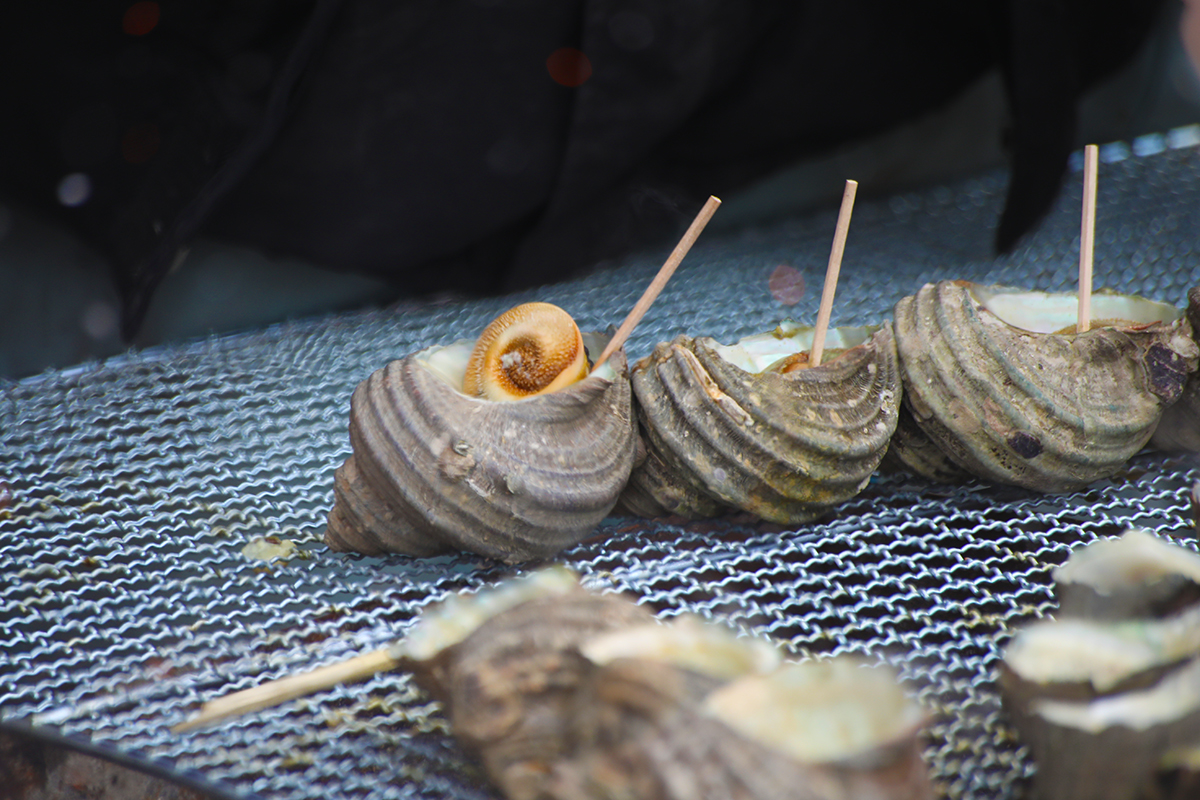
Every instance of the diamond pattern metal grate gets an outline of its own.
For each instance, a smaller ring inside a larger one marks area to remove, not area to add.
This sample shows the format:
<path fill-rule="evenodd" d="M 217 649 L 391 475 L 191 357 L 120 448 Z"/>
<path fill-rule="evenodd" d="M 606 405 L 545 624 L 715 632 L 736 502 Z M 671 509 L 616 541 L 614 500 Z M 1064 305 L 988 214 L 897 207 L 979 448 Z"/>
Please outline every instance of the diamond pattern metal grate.
<path fill-rule="evenodd" d="M 384 645 L 402 634 L 424 607 L 451 592 L 484 586 L 510 570 L 473 557 L 369 558 L 332 554 L 321 543 L 335 468 L 349 452 L 346 417 L 351 389 L 385 361 L 439 341 L 471 335 L 505 307 L 536 297 L 563 305 L 588 329 L 618 323 L 662 261 L 665 251 L 629 259 L 581 280 L 497 300 L 409 305 L 297 322 L 254 333 L 156 350 L 0 386 L 0 713 L 3 719 L 50 727 L 197 778 L 234 796 L 277 798 L 481 798 L 493 795 L 454 743 L 439 710 L 398 674 L 386 674 L 184 736 L 168 731 L 207 699 Z M 628 590 L 665 617 L 692 611 L 766 635 L 797 654 L 854 652 L 889 659 L 935 716 L 926 753 L 939 787 L 952 798 L 1015 798 L 1032 768 L 1001 713 L 992 678 L 999 650 L 1015 626 L 1053 610 L 1048 574 L 1074 547 L 1137 525 L 1196 545 L 1187 492 L 1198 471 L 1194 457 L 1141 454 L 1120 474 L 1076 494 L 1046 497 L 993 486 L 944 487 L 903 476 L 883 476 L 827 520 L 792 531 L 727 519 L 685 524 L 612 517 L 591 538 L 561 556 L 597 590 Z M 1078 174 L 1043 227 L 1011 257 L 992 258 L 988 248 L 1006 181 L 1000 172 L 955 185 L 858 205 L 846 252 L 834 325 L 885 319 L 895 301 L 928 281 L 953 277 L 1055 290 L 1071 289 L 1078 259 Z M 703 237 L 628 346 L 635 359 L 677 333 L 708 334 L 725 341 L 771 328 L 784 316 L 813 320 L 835 220 L 832 213 L 735 234 Z M 1096 283 L 1182 304 L 1187 288 L 1200 282 L 1200 135 L 1184 129 L 1104 149 L 1099 186 Z M 768 276 L 782 262 L 804 271 L 809 290 L 799 305 L 785 309 L 768 293 Z M 298 545 L 292 558 L 265 563 L 241 555 L 248 541 L 269 536 Z"/>

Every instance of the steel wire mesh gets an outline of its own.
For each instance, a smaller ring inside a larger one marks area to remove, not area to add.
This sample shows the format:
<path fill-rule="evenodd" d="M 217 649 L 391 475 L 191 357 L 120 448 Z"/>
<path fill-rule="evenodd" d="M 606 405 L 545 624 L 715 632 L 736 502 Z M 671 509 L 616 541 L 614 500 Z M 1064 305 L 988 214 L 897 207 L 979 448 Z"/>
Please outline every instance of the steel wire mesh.
<path fill-rule="evenodd" d="M 507 306 L 536 297 L 567 307 L 586 329 L 618 323 L 666 253 L 633 257 L 580 280 L 500 299 L 407 305 L 295 322 L 252 333 L 139 353 L 0 386 L 0 629 L 0 713 L 171 765 L 236 795 L 288 798 L 492 797 L 478 769 L 455 745 L 439 709 L 399 674 L 385 674 L 184 736 L 168 731 L 207 699 L 375 648 L 401 636 L 425 606 L 451 592 L 482 587 L 512 570 L 475 557 L 367 558 L 330 553 L 321 542 L 336 468 L 349 452 L 346 422 L 349 395 L 359 381 L 390 359 L 431 344 L 471 335 Z M 1032 767 L 1001 712 L 993 681 L 998 653 L 1015 626 L 1054 610 L 1048 575 L 1074 547 L 1137 525 L 1196 545 L 1188 490 L 1197 475 L 1194 457 L 1142 453 L 1119 474 L 1070 495 L 1044 496 L 997 486 L 940 487 L 905 475 L 876 477 L 865 492 L 816 524 L 787 529 L 729 518 L 687 524 L 611 517 L 587 540 L 562 555 L 595 589 L 629 591 L 664 617 L 693 612 L 770 637 L 795 655 L 858 653 L 890 660 L 934 717 L 926 754 L 941 791 L 954 799 L 1018 797 Z M 996 172 L 957 184 L 859 204 L 850 234 L 833 324 L 870 323 L 886 318 L 896 300 L 928 281 L 951 277 L 1053 290 L 1072 289 L 1077 265 L 1080 191 L 1072 180 L 1049 220 L 1012 255 L 994 259 L 988 249 L 1006 178 Z M 813 320 L 835 217 L 832 213 L 701 240 L 628 346 L 634 359 L 678 333 L 707 334 L 724 341 L 771 328 L 784 316 Z M 1096 272 L 1098 284 L 1182 304 L 1188 287 L 1200 283 L 1200 153 L 1196 131 L 1187 129 L 1106 148 L 1100 179 Z M 780 262 L 801 269 L 810 285 L 799 306 L 784 308 L 769 295 L 766 278 Z M 296 544 L 292 556 L 267 563 L 241 555 L 244 544 L 264 536 Z"/>

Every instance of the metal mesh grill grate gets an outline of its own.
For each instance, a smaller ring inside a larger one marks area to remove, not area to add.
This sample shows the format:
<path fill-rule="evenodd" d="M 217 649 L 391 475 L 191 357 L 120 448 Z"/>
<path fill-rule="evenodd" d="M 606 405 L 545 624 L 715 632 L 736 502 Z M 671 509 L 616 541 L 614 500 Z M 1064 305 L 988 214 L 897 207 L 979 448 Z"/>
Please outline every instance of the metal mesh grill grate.
<path fill-rule="evenodd" d="M 0 462 L 10 498 L 0 520 L 0 709 L 7 720 L 28 719 L 190 772 L 235 794 L 282 798 L 488 797 L 490 792 L 450 738 L 439 710 L 392 673 L 185 736 L 168 732 L 204 700 L 383 645 L 401 634 L 424 606 L 452 591 L 484 585 L 507 574 L 496 564 L 469 557 L 369 559 L 332 554 L 321 543 L 335 468 L 348 453 L 347 400 L 356 383 L 389 359 L 439 341 L 470 334 L 528 293 L 499 300 L 410 306 L 306 321 L 251 334 L 154 351 L 1 387 Z M 890 658 L 936 716 L 926 752 L 939 785 L 953 798 L 1013 798 L 1031 768 L 1002 717 L 991 681 L 998 651 L 1014 626 L 1053 609 L 1048 574 L 1076 546 L 1134 525 L 1193 540 L 1187 492 L 1197 470 L 1192 458 L 1142 454 L 1120 475 L 1072 495 L 1044 497 L 998 487 L 947 488 L 904 477 L 880 478 L 828 521 L 791 531 L 717 520 L 683 526 L 623 518 L 608 519 L 594 537 L 561 556 L 595 587 L 630 591 L 666 617 L 687 611 L 724 619 L 771 637 L 798 654 L 853 652 Z M 955 277 L 1049 289 L 1071 289 L 1077 264 L 1080 193 L 1075 179 L 1045 226 L 1013 256 L 993 260 L 987 253 L 1006 178 L 997 173 L 949 187 L 858 205 L 849 241 L 833 324 L 880 321 L 898 298 L 932 279 Z M 700 242 L 629 345 L 634 358 L 677 333 L 710 334 L 723 341 L 772 328 L 783 315 L 813 320 L 835 216 L 825 215 Z M 1183 304 L 1187 288 L 1200 282 L 1200 155 L 1194 130 L 1107 148 L 1101 168 L 1096 271 L 1098 284 Z M 570 310 L 585 328 L 616 324 L 638 296 L 665 254 L 652 253 L 535 295 Z M 780 262 L 804 270 L 810 289 L 798 307 L 784 309 L 768 293 L 767 277 Z M 240 554 L 246 542 L 267 535 L 299 544 L 289 561 L 266 564 Z"/>

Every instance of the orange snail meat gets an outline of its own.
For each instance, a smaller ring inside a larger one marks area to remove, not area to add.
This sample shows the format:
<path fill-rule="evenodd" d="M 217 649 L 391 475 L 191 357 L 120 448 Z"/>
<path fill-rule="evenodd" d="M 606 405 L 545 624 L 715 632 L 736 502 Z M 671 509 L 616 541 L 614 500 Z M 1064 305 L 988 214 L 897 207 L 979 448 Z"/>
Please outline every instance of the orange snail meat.
<path fill-rule="evenodd" d="M 533 302 L 515 307 L 494 320 L 480 335 L 467 367 L 463 382 L 463 393 L 493 400 L 514 400 L 559 390 L 586 377 L 588 370 L 587 356 L 582 336 L 573 319 L 562 309 L 549 303 Z"/>

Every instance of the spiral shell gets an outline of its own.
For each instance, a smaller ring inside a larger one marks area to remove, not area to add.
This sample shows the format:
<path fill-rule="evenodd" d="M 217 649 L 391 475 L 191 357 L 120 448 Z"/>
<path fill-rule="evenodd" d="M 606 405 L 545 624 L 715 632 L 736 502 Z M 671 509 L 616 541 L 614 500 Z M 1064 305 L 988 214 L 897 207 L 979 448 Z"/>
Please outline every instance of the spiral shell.
<path fill-rule="evenodd" d="M 1189 324 L 1174 307 L 1140 298 L 1101 294 L 1092 297 L 1095 316 L 1123 320 L 1079 334 L 1073 332 L 1076 297 L 943 280 L 897 302 L 894 316 L 904 389 L 904 410 L 929 440 L 953 463 L 979 478 L 1045 492 L 1072 491 L 1115 472 L 1149 440 L 1164 408 L 1178 397 L 1187 374 L 1195 369 L 1200 351 L 1191 340 Z M 908 458 L 905 441 L 895 441 L 892 453 L 913 471 L 937 480 L 922 467 L 930 458 Z"/>
<path fill-rule="evenodd" d="M 900 394 L 897 360 L 890 326 L 831 331 L 831 349 L 842 335 L 850 346 L 818 367 L 782 372 L 767 368 L 757 350 L 764 345 L 777 346 L 782 339 L 795 340 L 792 352 L 805 350 L 802 341 L 811 341 L 811 330 L 786 323 L 775 331 L 725 348 L 711 339 L 681 337 L 659 346 L 633 369 L 633 385 L 649 457 L 633 474 L 621 502 L 625 509 L 648 515 L 707 516 L 723 508 L 737 508 L 778 523 L 807 522 L 862 490 L 882 458 L 896 423 Z"/>
<path fill-rule="evenodd" d="M 521 305 L 507 311 L 487 326 L 478 339 L 468 362 L 463 380 L 463 393 L 493 400 L 515 400 L 559 390 L 586 377 L 588 370 L 587 352 L 580 332 L 571 317 L 560 308 L 548 303 L 533 302 Z"/>
<path fill-rule="evenodd" d="M 458 549 L 509 562 L 548 557 L 586 537 L 613 507 L 634 463 L 636 440 L 624 351 L 618 351 L 600 370 L 563 389 L 513 401 L 495 401 L 469 396 L 460 391 L 472 341 L 426 350 L 389 363 L 360 384 L 351 399 L 350 434 L 353 453 L 335 474 L 335 499 L 325 538 L 331 549 L 369 554 L 398 553 L 421 557 Z M 598 353 L 604 337 L 583 335 Z"/>

